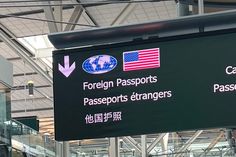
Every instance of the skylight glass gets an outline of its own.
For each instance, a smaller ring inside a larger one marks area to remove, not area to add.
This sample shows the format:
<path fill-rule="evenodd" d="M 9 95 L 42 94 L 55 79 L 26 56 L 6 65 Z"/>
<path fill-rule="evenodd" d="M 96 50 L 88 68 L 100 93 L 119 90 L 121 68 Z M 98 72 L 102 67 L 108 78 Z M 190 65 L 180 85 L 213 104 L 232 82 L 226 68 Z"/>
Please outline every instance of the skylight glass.
<path fill-rule="evenodd" d="M 52 68 L 52 52 L 54 49 L 53 45 L 51 44 L 46 35 L 41 35 L 39 36 L 33 36 L 21 38 L 18 38 L 19 42 L 22 44 L 34 54 L 36 59 L 40 59 L 47 65 L 51 68 Z"/>

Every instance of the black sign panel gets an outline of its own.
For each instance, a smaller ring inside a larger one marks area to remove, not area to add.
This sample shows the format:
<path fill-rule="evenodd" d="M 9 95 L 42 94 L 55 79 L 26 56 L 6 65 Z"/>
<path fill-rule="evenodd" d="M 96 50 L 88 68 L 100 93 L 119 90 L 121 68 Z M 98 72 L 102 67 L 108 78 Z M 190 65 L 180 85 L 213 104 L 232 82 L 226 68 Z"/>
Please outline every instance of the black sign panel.
<path fill-rule="evenodd" d="M 236 108 L 236 51 L 235 47 L 236 33 L 230 34 L 223 34 L 203 36 L 194 36 L 175 39 L 169 39 L 164 41 L 152 40 L 117 44 L 84 48 L 55 51 L 53 54 L 54 82 L 54 100 L 56 140 L 67 140 L 132 135 L 194 129 L 220 127 L 228 127 L 236 124 L 234 116 Z"/>

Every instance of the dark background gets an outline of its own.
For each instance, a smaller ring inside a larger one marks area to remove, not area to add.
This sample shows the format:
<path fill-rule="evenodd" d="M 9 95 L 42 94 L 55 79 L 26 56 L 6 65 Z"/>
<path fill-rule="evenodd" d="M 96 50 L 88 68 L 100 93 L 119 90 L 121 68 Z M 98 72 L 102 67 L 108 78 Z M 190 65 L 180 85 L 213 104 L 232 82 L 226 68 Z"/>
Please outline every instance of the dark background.
<path fill-rule="evenodd" d="M 226 75 L 225 68 L 230 65 L 236 66 L 236 48 L 235 50 L 236 33 L 205 36 L 184 36 L 178 39 L 168 39 L 161 41 L 158 39 L 152 39 L 145 41 L 137 41 L 125 43 L 92 47 L 54 51 L 53 55 L 54 83 L 54 106 L 55 118 L 56 140 L 71 140 L 93 138 L 143 134 L 175 131 L 219 127 L 228 127 L 236 125 L 235 115 L 236 103 L 236 91 L 221 93 L 213 93 L 213 86 L 215 83 L 222 84 L 236 84 L 236 75 Z M 160 68 L 123 72 L 122 52 L 127 51 L 146 49 L 151 48 L 160 48 Z M 140 93 L 158 92 L 160 91 L 172 91 L 172 97 L 160 99 L 156 101 L 150 100 L 111 104 L 109 105 L 83 106 L 83 97 L 94 98 L 116 96 L 121 94 L 130 96 L 133 92 Z M 100 82 L 100 80 L 112 80 L 116 81 L 117 77 L 122 79 L 147 77 L 156 75 L 158 80 L 156 84 L 146 84 L 137 86 L 117 87 L 106 90 L 101 89 L 97 90 L 89 90 L 83 91 L 83 82 Z M 82 68 L 82 63 L 89 57 L 102 54 L 106 55 L 110 55 L 116 58 L 118 62 L 117 67 L 111 71 L 107 73 L 96 75 L 86 73 Z M 116 112 L 122 110 L 122 121 L 116 122 L 100 123 L 85 125 L 85 119 L 86 114 L 90 114 L 110 112 Z M 58 63 L 64 66 L 64 56 L 69 54 L 70 60 L 70 65 L 76 61 L 76 68 L 67 79 L 58 69 Z"/>

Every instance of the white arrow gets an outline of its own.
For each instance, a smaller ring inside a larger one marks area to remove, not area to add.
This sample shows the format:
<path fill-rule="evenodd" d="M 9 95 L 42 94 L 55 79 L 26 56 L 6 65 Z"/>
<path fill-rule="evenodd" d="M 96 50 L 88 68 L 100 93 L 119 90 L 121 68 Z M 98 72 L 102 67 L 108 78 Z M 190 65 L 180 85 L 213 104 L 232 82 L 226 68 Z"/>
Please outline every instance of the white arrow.
<path fill-rule="evenodd" d="M 75 62 L 70 66 L 69 60 L 69 56 L 64 56 L 64 68 L 62 65 L 58 64 L 58 68 L 61 73 L 67 77 L 69 77 L 72 72 L 74 71 L 75 67 Z"/>

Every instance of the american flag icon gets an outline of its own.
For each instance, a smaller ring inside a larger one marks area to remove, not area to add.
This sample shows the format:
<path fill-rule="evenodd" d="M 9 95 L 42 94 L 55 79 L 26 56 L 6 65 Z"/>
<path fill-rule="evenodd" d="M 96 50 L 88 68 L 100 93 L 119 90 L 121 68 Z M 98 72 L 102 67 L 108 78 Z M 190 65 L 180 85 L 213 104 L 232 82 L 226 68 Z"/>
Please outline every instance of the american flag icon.
<path fill-rule="evenodd" d="M 129 71 L 138 70 L 154 68 L 159 68 L 160 66 L 160 49 L 158 48 L 151 48 L 153 49 L 149 49 L 137 50 L 133 51 L 123 52 L 123 71 Z"/>

